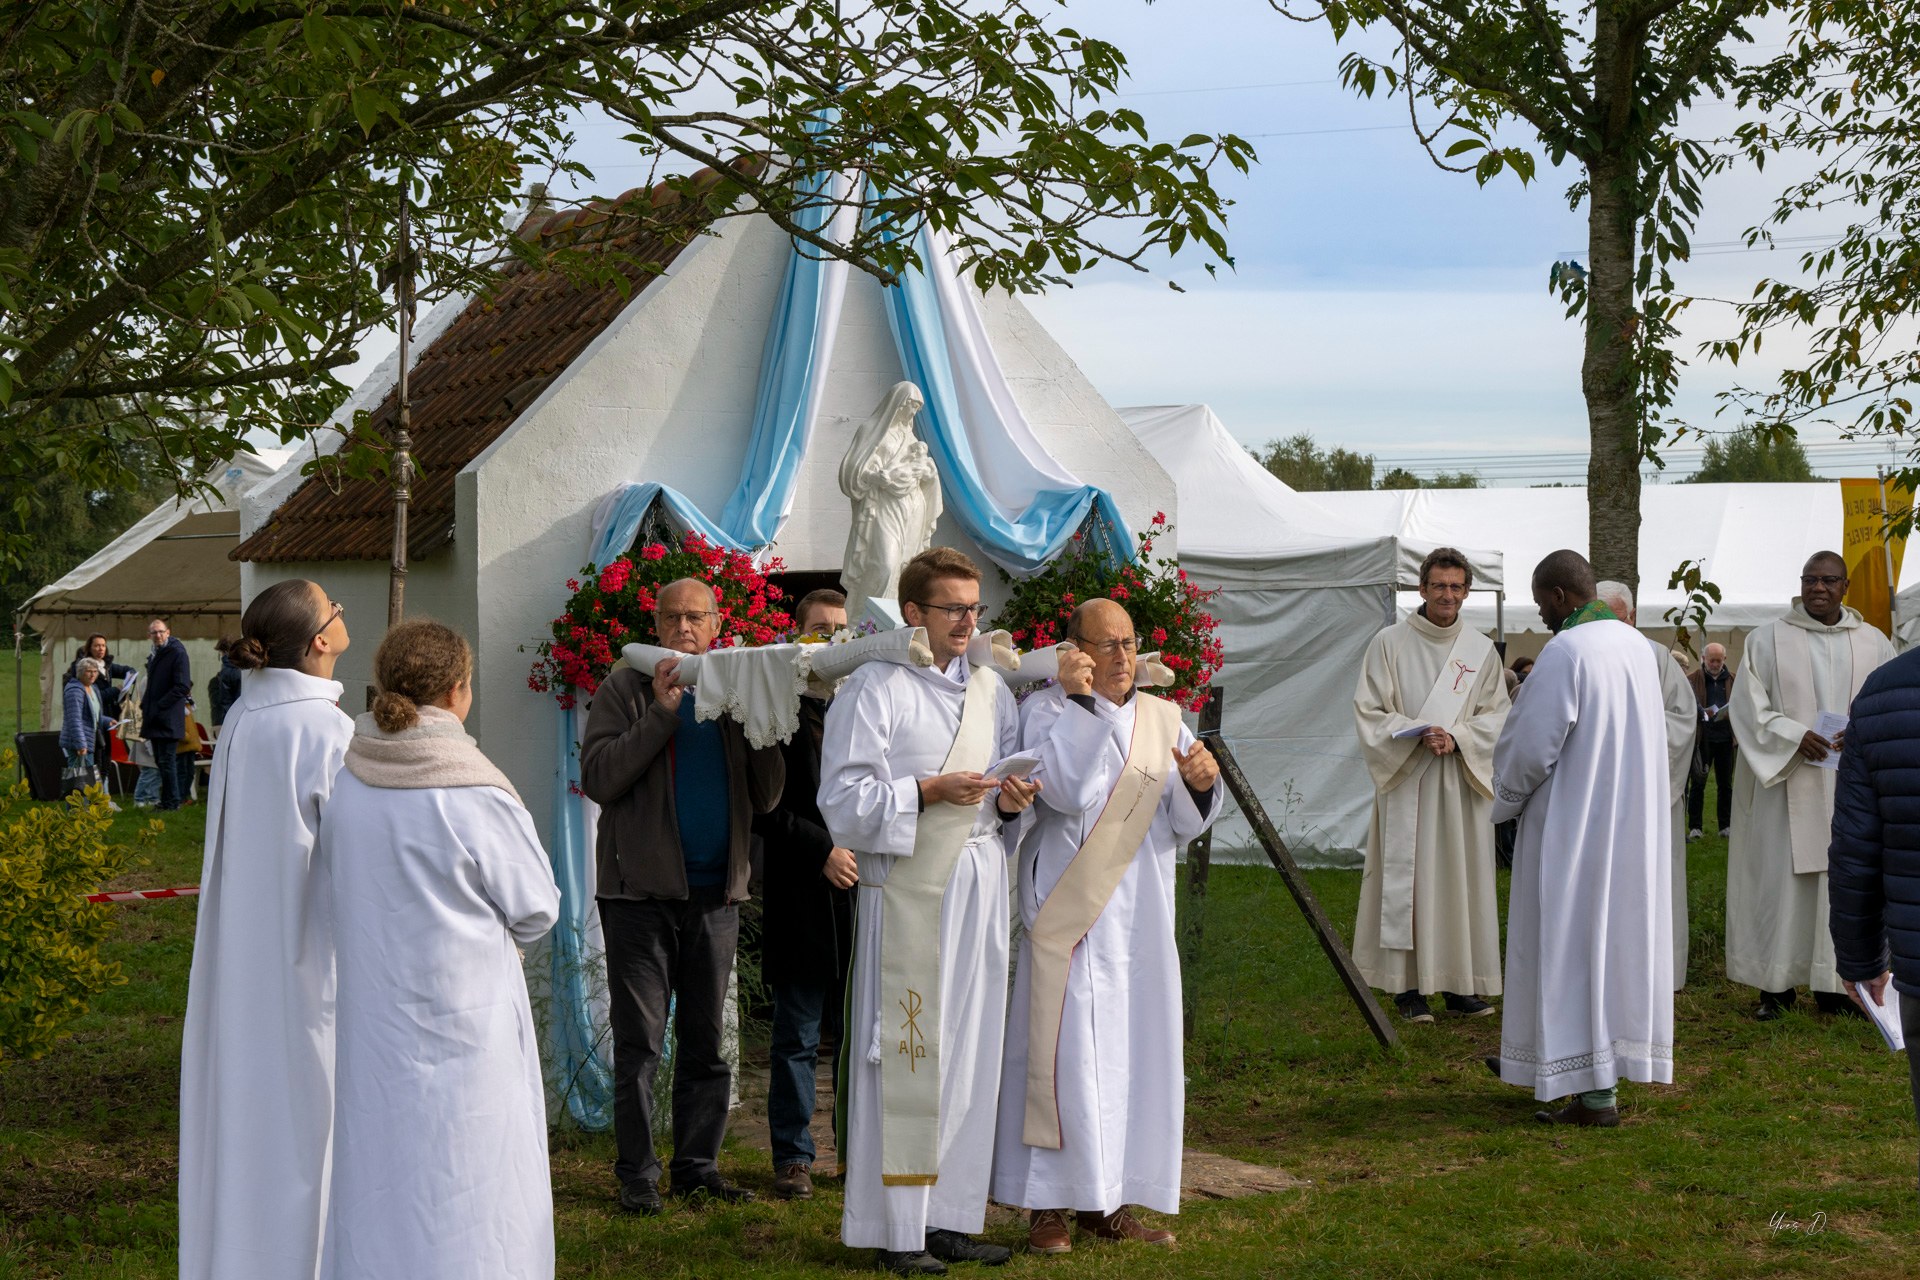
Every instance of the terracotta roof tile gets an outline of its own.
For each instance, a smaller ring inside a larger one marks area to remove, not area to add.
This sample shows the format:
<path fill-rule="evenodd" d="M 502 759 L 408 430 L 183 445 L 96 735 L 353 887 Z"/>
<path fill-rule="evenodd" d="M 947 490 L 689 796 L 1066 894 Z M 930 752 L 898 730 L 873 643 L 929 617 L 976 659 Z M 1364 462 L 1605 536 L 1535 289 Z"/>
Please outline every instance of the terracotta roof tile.
<path fill-rule="evenodd" d="M 705 206 L 662 184 L 578 209 L 531 217 L 518 234 L 554 245 L 616 248 L 635 256 L 618 267 L 631 287 L 575 285 L 558 271 L 538 271 L 514 261 L 501 270 L 495 291 L 468 306 L 418 359 L 411 377 L 414 480 L 409 511 L 409 559 L 425 558 L 454 536 L 454 476 L 494 441 L 711 220 Z M 385 479 L 330 479 L 315 475 L 302 484 L 260 529 L 229 554 L 235 560 L 259 562 L 385 560 L 391 556 L 394 526 L 391 487 Z M 397 389 L 390 391 L 368 422 L 383 437 L 391 430 L 397 411 Z M 711 191 L 722 175 L 705 169 L 691 179 L 696 194 Z M 651 209 L 647 225 L 617 212 L 644 199 Z M 760 163 L 750 156 L 739 163 L 748 169 Z"/>

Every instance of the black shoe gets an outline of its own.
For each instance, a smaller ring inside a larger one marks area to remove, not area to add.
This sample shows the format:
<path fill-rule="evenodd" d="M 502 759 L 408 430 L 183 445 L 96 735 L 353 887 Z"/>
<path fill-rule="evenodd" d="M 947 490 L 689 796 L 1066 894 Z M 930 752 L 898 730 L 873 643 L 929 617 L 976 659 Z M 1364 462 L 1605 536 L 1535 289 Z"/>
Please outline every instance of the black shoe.
<path fill-rule="evenodd" d="M 640 1181 L 622 1185 L 618 1194 L 618 1202 L 621 1210 L 641 1216 L 657 1216 L 663 1212 L 663 1203 L 657 1185 L 650 1181 Z"/>
<path fill-rule="evenodd" d="M 1760 1005 L 1755 1015 L 1756 1021 L 1769 1022 L 1778 1019 L 1794 1006 L 1797 992 L 1790 989 L 1782 992 L 1762 992 Z"/>
<path fill-rule="evenodd" d="M 1480 1059 L 1489 1072 L 1497 1079 L 1503 1079 L 1501 1060 L 1498 1056 L 1488 1055 Z"/>
<path fill-rule="evenodd" d="M 946 1275 L 949 1269 L 942 1262 L 927 1252 L 901 1252 L 878 1250 L 876 1261 L 879 1269 L 898 1275 Z"/>
<path fill-rule="evenodd" d="M 1447 1013 L 1461 1017 L 1476 1018 L 1490 1015 L 1495 1011 L 1495 1007 L 1489 1003 L 1474 996 L 1443 992 L 1444 1006 Z"/>
<path fill-rule="evenodd" d="M 1395 1004 L 1401 1018 L 1409 1023 L 1433 1023 L 1435 1019 L 1427 999 L 1417 991 L 1408 991 L 1395 996 Z"/>
<path fill-rule="evenodd" d="M 724 1204 L 739 1204 L 753 1201 L 756 1197 L 752 1191 L 732 1184 L 717 1175 L 684 1187 L 677 1183 L 670 1186 L 669 1195 L 676 1199 L 690 1202 L 705 1199 Z"/>
<path fill-rule="evenodd" d="M 1814 992 L 1814 997 L 1817 1009 L 1820 1013 L 1832 1016 L 1851 1016 L 1865 1018 L 1865 1014 L 1853 1002 L 1849 997 L 1842 993 Z"/>
<path fill-rule="evenodd" d="M 926 1251 L 938 1260 L 945 1262 L 976 1262 L 991 1266 L 1005 1265 L 1011 1258 L 1013 1252 L 1007 1247 L 979 1241 L 964 1233 L 942 1229 L 932 1229 L 926 1233 Z"/>

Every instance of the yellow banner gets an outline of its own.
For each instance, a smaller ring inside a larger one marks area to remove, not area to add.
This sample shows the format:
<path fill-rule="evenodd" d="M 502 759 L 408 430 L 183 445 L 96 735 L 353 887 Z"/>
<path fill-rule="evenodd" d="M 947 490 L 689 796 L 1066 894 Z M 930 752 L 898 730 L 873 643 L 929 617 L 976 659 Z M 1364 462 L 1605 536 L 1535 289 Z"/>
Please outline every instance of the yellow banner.
<path fill-rule="evenodd" d="M 1876 479 L 1841 479 L 1844 517 L 1843 554 L 1847 562 L 1850 582 L 1845 603 L 1859 611 L 1865 620 L 1892 637 L 1893 626 L 1892 609 L 1904 553 L 1905 536 L 1887 537 L 1888 511 L 1897 518 L 1912 509 L 1913 492 L 1897 484 Z"/>

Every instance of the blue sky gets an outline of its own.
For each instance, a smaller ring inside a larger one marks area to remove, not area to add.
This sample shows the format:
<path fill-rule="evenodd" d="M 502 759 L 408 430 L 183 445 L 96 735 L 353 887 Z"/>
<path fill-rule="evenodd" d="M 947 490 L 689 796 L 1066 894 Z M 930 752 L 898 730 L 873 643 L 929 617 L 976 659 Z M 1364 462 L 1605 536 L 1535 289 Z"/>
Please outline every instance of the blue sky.
<path fill-rule="evenodd" d="M 1466 467 L 1488 453 L 1584 452 L 1587 426 L 1579 388 L 1580 334 L 1545 285 L 1556 258 L 1585 255 L 1584 218 L 1563 197 L 1578 170 L 1546 168 L 1529 187 L 1505 175 L 1487 187 L 1435 168 L 1410 134 L 1403 100 L 1361 100 L 1336 83 L 1340 51 L 1323 26 L 1291 23 L 1257 0 L 1075 0 L 1058 19 L 1122 47 L 1133 69 L 1124 102 L 1144 112 L 1157 137 L 1231 131 L 1253 140 L 1262 161 L 1247 178 L 1226 171 L 1220 184 L 1234 202 L 1227 234 L 1238 268 L 1210 279 L 1196 254 L 1161 262 L 1151 278 L 1107 266 L 1029 303 L 1114 405 L 1206 401 L 1249 444 L 1300 431 L 1391 460 L 1455 458 Z M 1786 173 L 1771 166 L 1765 175 L 1742 173 L 1714 179 L 1694 243 L 1719 247 L 1683 269 L 1682 287 L 1710 297 L 1745 297 L 1762 273 L 1792 271 L 1792 254 L 1741 252 L 1729 244 L 1764 216 Z M 599 171 L 593 191 L 610 195 L 642 179 L 613 128 L 601 121 L 583 128 L 578 157 Z M 1703 426 L 1726 428 L 1712 413 L 1734 371 L 1694 359 L 1676 411 Z M 1683 353 L 1728 330 L 1728 308 L 1703 302 L 1684 321 Z M 1733 112 L 1710 102 L 1687 122 L 1698 137 L 1725 132 Z M 1771 340 L 1766 362 L 1741 364 L 1740 376 L 1765 383 L 1794 343 Z M 1537 479 L 1579 479 L 1580 462 L 1541 462 Z M 1785 36 L 1760 31 L 1763 57 Z M 1809 428 L 1809 441 L 1834 440 L 1832 429 Z"/>

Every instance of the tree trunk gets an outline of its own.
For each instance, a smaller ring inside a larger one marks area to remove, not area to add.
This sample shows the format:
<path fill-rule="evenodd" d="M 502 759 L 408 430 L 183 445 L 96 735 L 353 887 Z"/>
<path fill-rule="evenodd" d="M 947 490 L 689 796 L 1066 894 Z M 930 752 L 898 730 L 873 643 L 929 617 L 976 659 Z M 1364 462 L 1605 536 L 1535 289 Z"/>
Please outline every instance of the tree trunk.
<path fill-rule="evenodd" d="M 1589 557 L 1599 578 L 1619 580 L 1638 591 L 1638 540 L 1640 521 L 1640 415 L 1631 360 L 1636 312 L 1634 300 L 1635 202 L 1631 193 L 1638 174 L 1631 160 L 1612 155 L 1589 162 L 1589 273 L 1582 386 L 1589 416 L 1590 452 L 1588 475 Z"/>

